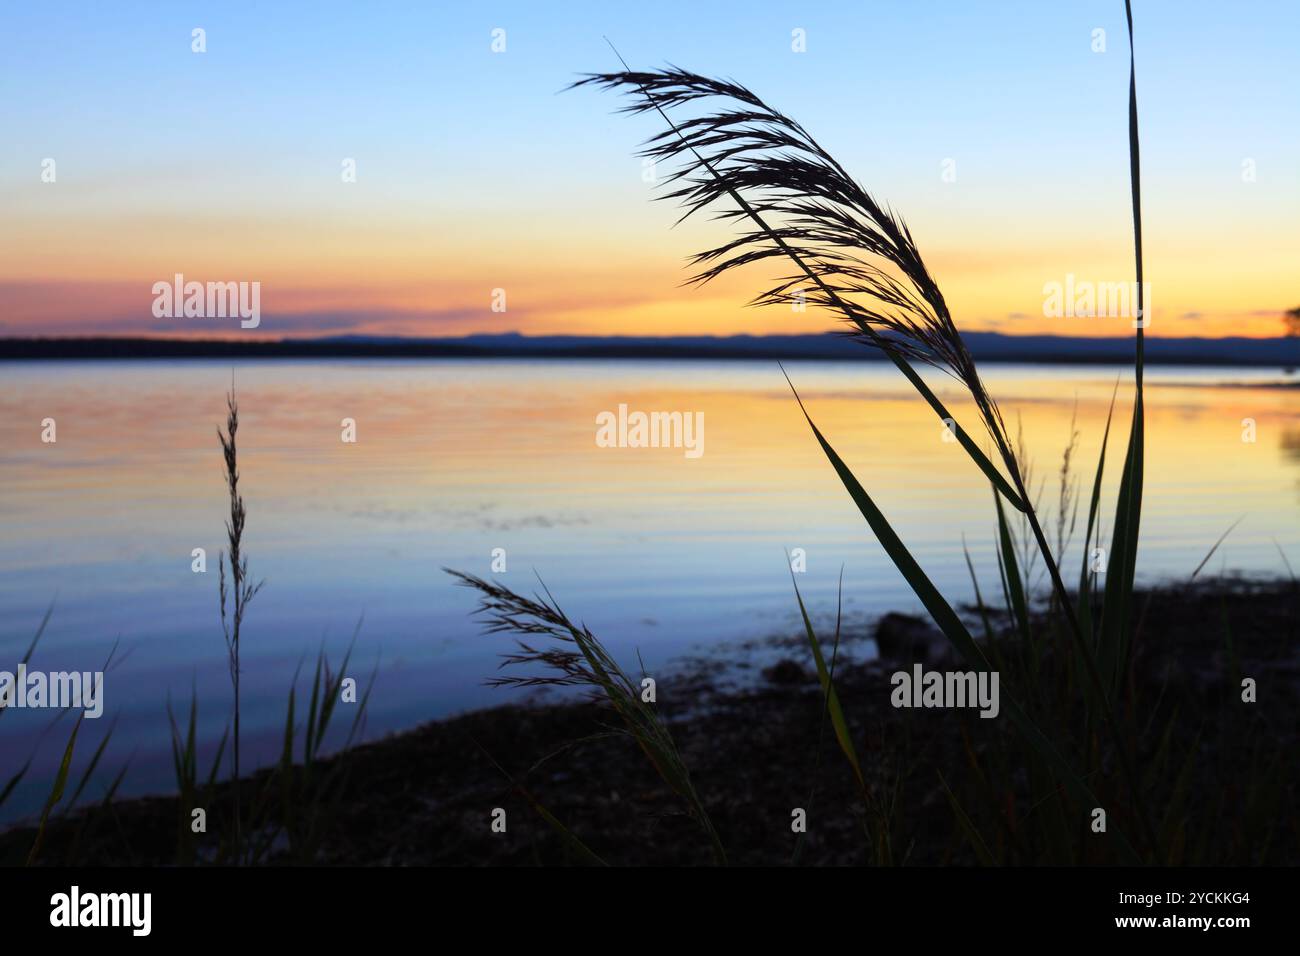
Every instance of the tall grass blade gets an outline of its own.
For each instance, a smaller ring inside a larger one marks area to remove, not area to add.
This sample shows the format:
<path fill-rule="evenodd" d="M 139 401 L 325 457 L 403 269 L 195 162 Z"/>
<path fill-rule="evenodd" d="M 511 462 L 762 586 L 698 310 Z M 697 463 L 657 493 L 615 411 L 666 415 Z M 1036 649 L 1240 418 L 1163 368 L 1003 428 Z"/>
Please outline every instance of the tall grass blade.
<path fill-rule="evenodd" d="M 1028 642 L 1032 641 L 1025 588 L 1016 557 L 1016 545 L 1008 525 L 1000 496 L 994 491 L 994 499 L 997 518 L 1001 551 L 1005 565 L 1005 574 L 1009 598 L 1017 628 L 1022 640 Z"/>
<path fill-rule="evenodd" d="M 811 813 L 822 758 L 825 730 L 829 714 L 829 695 L 823 692 L 823 705 L 819 722 L 816 747 L 814 753 L 814 764 L 810 779 L 809 794 L 805 806 Z M 828 674 L 830 684 L 833 688 L 840 646 L 843 602 L 843 566 L 841 566 L 837 589 L 837 607 L 835 632 Z M 807 835 L 806 830 L 796 836 L 794 849 L 791 858 L 791 865 L 798 865 Z M 789 565 L 789 557 L 787 552 L 787 564 Z"/>
<path fill-rule="evenodd" d="M 35 863 L 42 845 L 50 813 L 63 797 L 75 748 L 76 739 L 84 717 L 84 712 L 77 720 L 67 743 L 51 792 L 43 808 L 33 845 L 27 859 L 27 865 L 31 866 Z"/>
<path fill-rule="evenodd" d="M 65 808 L 63 812 L 65 814 L 74 808 L 98 765 L 116 728 L 116 720 L 110 726 L 94 752 L 90 761 L 80 778 L 79 782 Z"/>
<path fill-rule="evenodd" d="M 926 608 L 935 623 L 971 666 L 980 671 L 989 671 L 993 669 L 960 618 L 937 590 L 848 467 L 821 433 L 809 415 L 792 383 L 790 383 L 798 403 L 816 438 L 850 495 L 888 555 Z M 1034 749 L 1052 768 L 1067 789 L 1081 805 L 1091 808 L 1101 805 L 1084 782 L 1020 706 L 1008 693 L 1002 692 L 1002 708 Z M 1140 858 L 1121 831 L 1113 825 L 1110 832 L 1124 857 L 1132 864 L 1140 863 Z"/>
<path fill-rule="evenodd" d="M 38 644 L 46 629 L 54 608 L 54 602 L 51 601 L 42 618 L 31 641 L 19 663 L 23 665 L 28 664 Z M 8 707 L 0 704 L 0 718 L 3 716 Z"/>
<path fill-rule="evenodd" d="M 1273 541 L 1290 579 L 1293 584 L 1297 584 L 1297 578 L 1293 568 L 1285 552 L 1275 537 Z"/>
<path fill-rule="evenodd" d="M 1216 541 L 1192 573 L 1189 581 L 1194 581 L 1204 567 L 1231 533 L 1244 519 L 1245 515 L 1242 515 L 1227 528 Z"/>
<path fill-rule="evenodd" d="M 1119 384 L 1118 377 L 1112 394 L 1098 458 L 1098 462 L 1090 499 L 1086 530 L 1084 535 L 1078 596 L 1079 619 L 1083 634 L 1091 641 L 1095 641 L 1092 619 L 1092 600 L 1091 595 L 1093 574 L 1091 569 L 1093 532 L 1097 522 L 1108 441 Z"/>
<path fill-rule="evenodd" d="M 1126 0 L 1126 19 L 1130 51 L 1130 72 L 1128 125 L 1135 266 L 1138 294 L 1135 345 L 1135 399 L 1127 453 L 1121 481 L 1107 582 L 1103 620 L 1103 651 L 1110 673 L 1112 695 L 1122 679 L 1122 664 L 1128 657 L 1128 645 L 1132 635 L 1132 604 L 1144 477 L 1144 328 L 1146 324 L 1141 215 L 1140 150 L 1131 0 Z"/>
<path fill-rule="evenodd" d="M 561 838 L 566 845 L 586 864 L 605 867 L 609 865 L 537 800 L 531 792 L 520 783 L 475 739 L 475 744 L 486 757 L 509 782 L 513 790 L 522 796 L 534 810 Z"/>
<path fill-rule="evenodd" d="M 963 553 L 971 580 L 977 608 L 979 613 L 987 642 L 993 648 L 995 637 L 987 607 L 985 603 L 964 533 L 962 537 Z"/>
<path fill-rule="evenodd" d="M 826 661 L 797 584 L 793 579 L 792 570 L 792 581 L 805 630 L 813 655 L 829 718 L 838 743 L 852 769 L 857 785 L 865 796 L 868 791 L 857 753 Z"/>
<path fill-rule="evenodd" d="M 0 792 L 0 806 L 3 806 L 14 790 L 24 777 L 30 768 L 33 758 L 29 757 L 22 767 L 11 777 Z"/>

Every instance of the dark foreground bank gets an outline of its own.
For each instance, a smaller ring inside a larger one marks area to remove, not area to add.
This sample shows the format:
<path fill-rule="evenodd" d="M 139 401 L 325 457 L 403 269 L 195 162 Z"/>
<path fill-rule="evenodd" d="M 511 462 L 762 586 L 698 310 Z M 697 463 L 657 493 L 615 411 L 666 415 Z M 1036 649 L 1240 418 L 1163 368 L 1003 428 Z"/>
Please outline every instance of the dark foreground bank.
<path fill-rule="evenodd" d="M 842 646 L 834 682 L 873 800 L 869 809 L 834 737 L 807 643 L 800 637 L 774 638 L 780 661 L 740 691 L 718 677 L 733 660 L 695 661 L 657 679 L 657 701 L 732 864 L 970 864 L 1113 863 L 1104 833 L 1092 837 L 1093 808 L 1029 805 L 1030 779 L 1040 769 L 1015 762 L 1016 734 L 1005 719 L 981 719 L 978 709 L 902 708 L 890 704 L 895 671 L 961 669 L 923 620 L 892 614 L 875 626 L 881 658 L 865 661 Z M 608 707 L 595 701 L 503 706 L 433 723 L 361 747 L 311 769 L 318 779 L 329 779 L 328 793 L 313 792 L 267 770 L 243 785 L 249 819 L 257 820 L 264 862 L 387 865 L 518 865 L 600 861 L 617 864 L 707 864 L 713 859 L 695 824 Z M 1226 581 L 1146 592 L 1120 712 L 1136 718 L 1129 745 L 1146 787 L 1142 809 L 1160 830 L 1146 861 L 1161 864 L 1251 865 L 1300 863 L 1300 705 L 1299 593 L 1295 583 Z M 179 825 L 189 811 L 175 796 L 118 801 L 55 819 L 45 833 L 37 863 L 52 865 L 160 865 L 221 860 L 230 790 L 220 785 L 192 800 L 207 811 L 206 834 L 186 836 Z M 1074 674 L 1051 675 L 1052 649 L 1038 649 L 1036 685 L 1018 670 L 1015 649 L 1003 646 L 1007 682 L 1047 720 L 1056 713 L 1067 728 L 1082 696 Z M 1110 825 L 1137 831 L 1137 810 L 1125 803 L 1119 774 L 1099 728 L 1089 741 L 1099 765 L 1089 783 L 1111 811 Z M 35 830 L 22 826 L 0 835 L 0 863 L 22 863 L 30 851 Z"/>

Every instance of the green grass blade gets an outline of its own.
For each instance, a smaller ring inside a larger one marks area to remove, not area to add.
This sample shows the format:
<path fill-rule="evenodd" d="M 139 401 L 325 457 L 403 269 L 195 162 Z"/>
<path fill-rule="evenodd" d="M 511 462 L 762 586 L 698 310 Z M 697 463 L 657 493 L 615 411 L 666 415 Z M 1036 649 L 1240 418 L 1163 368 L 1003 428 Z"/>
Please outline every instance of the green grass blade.
<path fill-rule="evenodd" d="M 100 805 L 103 808 L 111 804 L 130 767 L 130 760 L 128 759 L 123 765 L 106 790 Z"/>
<path fill-rule="evenodd" d="M 344 751 L 351 749 L 364 723 L 369 701 L 379 670 L 379 660 L 377 659 L 364 691 L 357 704 L 357 711 L 350 726 L 348 734 L 343 746 Z"/>
<path fill-rule="evenodd" d="M 1128 566 L 1129 548 L 1129 530 L 1132 518 L 1132 490 L 1135 486 L 1133 471 L 1134 425 L 1130 430 L 1129 448 L 1126 456 L 1117 499 L 1115 519 L 1107 568 L 1101 616 L 1101 631 L 1098 643 L 1098 664 L 1100 673 L 1105 681 L 1108 696 L 1113 698 L 1118 678 L 1116 671 L 1117 661 L 1122 659 L 1121 644 L 1130 611 L 1132 571 Z"/>
<path fill-rule="evenodd" d="M 295 831 L 294 781 L 293 752 L 296 697 L 296 674 L 288 699 L 285 725 L 280 763 L 280 791 L 283 817 L 282 823 L 290 835 L 291 845 Z"/>
<path fill-rule="evenodd" d="M 1131 612 L 1144 480 L 1144 359 L 1145 289 L 1144 285 L 1140 185 L 1140 155 L 1131 0 L 1126 0 L 1126 15 L 1130 52 L 1129 119 L 1130 172 L 1136 279 L 1138 292 L 1138 310 L 1142 319 L 1135 331 L 1135 400 L 1128 447 L 1116 512 L 1116 522 L 1109 567 L 1103 620 L 1103 650 L 1112 680 L 1112 691 L 1119 686 L 1132 632 Z"/>
<path fill-rule="evenodd" d="M 292 751 L 295 734 L 294 727 L 296 696 L 296 685 L 291 685 L 287 706 L 287 713 L 283 737 L 281 759 L 281 769 L 286 771 L 292 767 Z"/>
<path fill-rule="evenodd" d="M 187 731 L 185 757 L 185 765 L 186 779 L 192 784 L 196 777 L 197 757 L 197 737 L 196 733 L 197 715 L 197 690 L 192 688 L 192 695 L 190 712 Z"/>
<path fill-rule="evenodd" d="M 171 747 L 174 773 L 177 783 L 178 789 L 183 788 L 184 778 L 180 737 L 173 710 L 170 695 L 169 695 L 166 702 L 166 708 L 171 730 Z"/>
<path fill-rule="evenodd" d="M 1230 525 L 1216 541 L 1201 561 L 1193 572 L 1189 580 L 1194 581 L 1200 572 L 1231 533 L 1244 519 L 1245 515 L 1243 515 Z"/>
<path fill-rule="evenodd" d="M 824 452 L 882 546 L 924 605 L 935 623 L 971 666 L 978 670 L 989 671 L 993 669 L 960 618 L 937 590 L 850 470 L 813 422 L 792 383 L 790 384 L 800 408 Z M 1036 751 L 1050 765 L 1077 802 L 1088 808 L 1099 806 L 1097 799 L 1065 759 L 1009 694 L 1002 693 L 1002 708 Z M 1128 861 L 1136 865 L 1141 860 L 1121 831 L 1112 826 L 1110 833 Z"/>
<path fill-rule="evenodd" d="M 221 765 L 221 760 L 228 742 L 230 731 L 229 725 L 227 725 L 219 742 L 206 784 L 206 790 L 210 792 L 215 784 L 216 779 Z"/>
<path fill-rule="evenodd" d="M 995 635 L 974 567 L 967 543 L 963 532 L 962 539 L 964 559 L 971 579 L 973 591 L 987 642 L 992 646 L 995 640 Z"/>
<path fill-rule="evenodd" d="M 891 349 L 885 348 L 885 352 L 942 421 L 949 426 L 960 444 L 975 464 L 981 469 L 1007 502 L 1023 514 L 1028 507 L 997 468 L 950 413 L 913 367 Z"/>
<path fill-rule="evenodd" d="M 1097 467 L 1090 499 L 1086 530 L 1083 539 L 1083 553 L 1081 565 L 1078 601 L 1080 625 L 1083 635 L 1090 641 L 1094 639 L 1092 617 L 1091 584 L 1092 579 L 1090 550 L 1097 521 L 1109 434 L 1111 427 L 1119 383 L 1117 378 L 1110 403 L 1099 454 Z"/>
<path fill-rule="evenodd" d="M 1021 576 L 1016 556 L 1015 543 L 1008 525 L 1000 496 L 995 491 L 994 499 L 999 528 L 999 536 L 1005 569 L 1008 592 L 1018 631 L 1022 639 L 1028 643 L 1032 638 L 1030 630 L 1028 610 L 1024 582 Z"/>
<path fill-rule="evenodd" d="M 795 593 L 807 637 L 809 641 L 833 730 L 840 747 L 852 769 L 858 786 L 865 796 L 868 791 L 856 750 L 829 670 L 819 642 L 796 583 L 794 582 Z"/>
<path fill-rule="evenodd" d="M 46 629 L 54 608 L 53 600 L 45 612 L 32 640 L 20 662 L 24 664 L 28 663 Z"/>
<path fill-rule="evenodd" d="M 4 806 L 3 805 L 26 774 L 31 765 L 32 759 L 30 756 L 28 759 L 15 775 L 11 777 L 2 790 L 0 790 L 0 806 Z"/>
<path fill-rule="evenodd" d="M 600 857 L 548 810 L 520 783 L 475 739 L 474 743 L 487 758 L 510 783 L 512 788 L 523 797 L 538 814 L 585 863 L 597 866 L 606 866 L 605 861 Z"/>
<path fill-rule="evenodd" d="M 321 675 L 324 664 L 324 651 L 323 646 L 318 655 L 312 685 L 312 689 L 306 723 L 304 743 L 304 766 L 309 768 L 315 749 L 315 742 L 321 685 Z"/>
<path fill-rule="evenodd" d="M 76 739 L 84 717 L 84 712 L 77 720 L 65 749 L 53 787 L 43 809 L 35 838 L 27 860 L 27 866 L 33 865 L 38 856 L 44 837 L 50 813 L 63 797 L 75 748 Z"/>
<path fill-rule="evenodd" d="M 115 721 L 107 731 L 95 751 L 88 765 L 84 771 L 75 790 L 65 809 L 65 813 L 69 811 L 75 806 L 99 763 L 116 727 Z"/>
<path fill-rule="evenodd" d="M 848 467 L 825 438 L 812 420 L 787 374 L 787 380 L 804 415 L 817 440 L 849 494 L 887 554 L 915 592 L 939 627 L 965 657 L 970 660 L 982 662 L 984 669 L 988 669 L 988 663 L 957 614 L 937 590 Z"/>
<path fill-rule="evenodd" d="M 1293 585 L 1297 583 L 1297 578 L 1294 570 L 1284 550 L 1275 537 L 1272 540 L 1287 571 L 1289 578 Z"/>
<path fill-rule="evenodd" d="M 42 619 L 27 649 L 19 663 L 24 664 L 28 663 L 47 627 L 48 623 L 52 616 L 54 605 L 53 600 L 43 615 Z M 0 717 L 2 717 L 8 708 L 5 706 L 0 706 Z"/>

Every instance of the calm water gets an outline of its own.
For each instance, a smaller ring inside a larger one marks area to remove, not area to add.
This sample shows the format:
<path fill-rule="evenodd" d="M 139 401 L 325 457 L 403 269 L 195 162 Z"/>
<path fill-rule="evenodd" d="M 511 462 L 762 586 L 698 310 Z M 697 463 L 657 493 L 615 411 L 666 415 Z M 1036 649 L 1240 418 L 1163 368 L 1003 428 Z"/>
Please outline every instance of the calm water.
<path fill-rule="evenodd" d="M 471 593 L 450 584 L 442 566 L 488 575 L 493 548 L 506 550 L 505 584 L 531 590 L 538 573 L 568 612 L 584 621 L 626 660 L 638 647 L 650 668 L 696 647 L 788 631 L 795 619 L 784 549 L 805 548 L 808 567 L 799 584 L 818 613 L 832 613 L 837 575 L 844 565 L 846 608 L 860 630 L 872 615 L 917 604 L 873 539 L 814 441 L 774 363 L 436 361 L 240 363 L 235 371 L 242 414 L 239 436 L 251 569 L 268 583 L 249 610 L 244 642 L 245 752 L 266 759 L 275 751 L 294 667 L 323 643 L 337 656 L 363 615 L 353 672 L 361 679 L 379 662 L 368 737 L 519 695 L 481 686 L 508 640 L 477 633 Z M 171 780 L 165 705 L 169 695 L 183 706 L 198 687 L 202 732 L 213 741 L 228 717 L 229 685 L 218 615 L 216 566 L 226 505 L 216 433 L 232 371 L 229 362 L 0 364 L 0 670 L 13 670 L 51 600 L 55 612 L 32 667 L 97 670 L 116 639 L 128 656 L 107 676 L 105 718 L 85 725 L 83 756 L 113 719 L 118 725 L 104 763 L 110 775 L 132 756 L 128 792 L 166 790 Z M 1148 581 L 1188 575 L 1231 522 L 1246 516 L 1212 560 L 1210 569 L 1284 574 L 1278 545 L 1300 569 L 1300 392 L 1266 385 L 1285 380 L 1281 371 L 1169 369 L 1149 373 L 1147 495 L 1139 575 Z M 990 489 L 892 369 L 882 364 L 792 363 L 790 371 L 813 415 L 941 588 L 962 601 L 971 593 L 960 544 L 965 534 L 986 587 L 994 588 Z M 1018 418 L 1050 503 L 1073 413 L 1081 436 L 1076 460 L 1088 486 L 1117 369 L 989 366 L 988 383 L 1014 430 Z M 690 460 L 678 449 L 608 449 L 595 446 L 595 416 L 624 402 L 633 410 L 704 412 L 704 455 Z M 0 722 L 0 785 L 37 749 L 32 778 L 5 810 L 34 811 L 71 723 L 45 711 L 13 711 Z M 1112 476 L 1119 466 L 1128 411 L 1125 377 L 1112 442 Z M 935 384 L 973 432 L 955 386 L 936 375 Z M 57 444 L 40 442 L 43 418 L 57 420 Z M 191 551 L 207 549 L 208 573 L 191 572 Z M 358 442 L 340 441 L 342 418 L 356 419 Z M 1246 417 L 1256 422 L 1257 441 L 1241 440 Z"/>

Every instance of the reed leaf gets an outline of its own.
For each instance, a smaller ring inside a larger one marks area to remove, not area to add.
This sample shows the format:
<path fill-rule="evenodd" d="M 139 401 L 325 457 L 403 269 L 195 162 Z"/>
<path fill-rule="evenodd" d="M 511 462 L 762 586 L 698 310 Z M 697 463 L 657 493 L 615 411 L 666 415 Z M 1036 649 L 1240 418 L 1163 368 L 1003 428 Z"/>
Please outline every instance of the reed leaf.
<path fill-rule="evenodd" d="M 1083 548 L 1078 595 L 1079 617 L 1083 634 L 1093 641 L 1091 586 L 1093 577 L 1091 570 L 1090 550 L 1094 529 L 1097 523 L 1107 447 L 1119 382 L 1117 377 L 1107 414 L 1090 501 L 1085 534 L 1083 540 Z"/>
<path fill-rule="evenodd" d="M 1005 566 L 1005 576 L 1011 608 L 1018 631 L 1022 640 L 1030 643 L 1033 638 L 1030 627 L 1028 606 L 1024 580 L 1021 575 L 1016 556 L 1016 545 L 1006 519 L 1000 496 L 994 491 L 994 501 L 998 524 L 1000 548 Z"/>
<path fill-rule="evenodd" d="M 813 422 L 794 386 L 790 383 L 798 404 L 823 451 L 883 548 L 921 601 L 936 624 L 971 667 L 981 671 L 994 670 L 960 618 L 932 583 L 854 475 Z M 1091 807 L 1100 806 L 1099 801 L 1062 755 L 1015 700 L 1003 691 L 1002 708 L 1032 748 L 1051 768 L 1063 785 L 1082 806 Z M 1139 864 L 1140 858 L 1124 834 L 1113 825 L 1109 832 L 1127 862 Z"/>
<path fill-rule="evenodd" d="M 486 757 L 509 782 L 513 790 L 525 799 L 542 820 L 548 824 L 568 847 L 586 864 L 603 867 L 609 865 L 547 809 L 533 794 L 510 774 L 476 739 L 475 744 Z"/>
<path fill-rule="evenodd" d="M 838 743 L 853 772 L 856 782 L 864 797 L 868 797 L 869 792 L 833 680 L 833 675 L 829 669 L 797 584 L 793 579 L 792 570 L 792 580 L 802 620 L 814 659 L 829 718 Z"/>
<path fill-rule="evenodd" d="M 20 769 L 11 777 L 0 791 L 0 807 L 4 804 L 24 777 L 30 768 L 33 758 L 30 756 Z"/>
<path fill-rule="evenodd" d="M 1241 522 L 1245 518 L 1244 514 L 1231 524 L 1220 536 L 1206 554 L 1191 575 L 1189 582 L 1194 581 L 1204 567 L 1231 533 Z"/>
<path fill-rule="evenodd" d="M 757 227 L 722 245 L 692 257 L 699 270 L 690 281 L 703 284 L 733 268 L 781 257 L 791 259 L 800 270 L 753 299 L 753 305 L 811 302 L 837 311 L 849 325 L 848 335 L 883 352 L 893 362 L 955 434 L 964 449 L 1008 502 L 1025 516 L 1090 679 L 1102 693 L 1101 678 L 1058 567 L 1036 515 L 1017 456 L 998 407 L 984 385 L 937 286 L 903 221 L 877 203 L 801 125 L 768 105 L 743 86 L 674 68 L 636 73 L 624 63 L 624 72 L 589 74 L 572 86 L 592 85 L 638 94 L 640 98 L 622 109 L 628 113 L 656 112 L 670 128 L 647 140 L 641 155 L 683 163 L 667 182 L 678 187 L 660 197 L 682 203 L 686 218 L 729 197 L 737 208 L 715 209 L 715 218 L 731 222 L 751 221 Z M 913 368 L 914 361 L 939 369 L 965 386 L 1010 479 L 1010 484 L 958 424 Z M 685 104 L 721 100 L 721 110 L 675 123 L 665 110 Z"/>
<path fill-rule="evenodd" d="M 28 664 L 50 621 L 54 607 L 54 602 L 52 601 L 46 609 L 32 639 L 19 663 L 23 665 Z M 0 718 L 3 716 L 8 707 L 0 704 Z"/>
<path fill-rule="evenodd" d="M 986 639 L 992 649 L 994 649 L 995 636 L 994 631 L 982 593 L 979 582 L 964 534 L 962 534 L 962 545 L 965 562 L 971 579 L 973 592 Z"/>
<path fill-rule="evenodd" d="M 91 759 L 82 774 L 77 785 L 63 811 L 65 815 L 75 807 L 99 763 L 111 739 L 116 728 L 116 719 L 110 725 L 93 754 Z"/>
<path fill-rule="evenodd" d="M 68 778 L 78 733 L 84 718 L 84 713 L 78 717 L 67 743 L 51 792 L 43 808 L 32 847 L 26 862 L 28 866 L 33 865 L 38 857 L 44 838 L 50 814 L 53 809 L 62 799 Z"/>
<path fill-rule="evenodd" d="M 1135 331 L 1135 398 L 1127 451 L 1116 508 L 1116 519 L 1108 568 L 1103 617 L 1102 650 L 1113 693 L 1122 679 L 1121 667 L 1127 656 L 1127 647 L 1131 637 L 1131 606 L 1134 587 L 1144 474 L 1144 328 L 1145 324 L 1141 206 L 1140 152 L 1132 10 L 1131 0 L 1125 0 L 1126 20 L 1130 51 L 1130 72 L 1128 125 L 1132 216 L 1139 319 Z"/>

